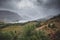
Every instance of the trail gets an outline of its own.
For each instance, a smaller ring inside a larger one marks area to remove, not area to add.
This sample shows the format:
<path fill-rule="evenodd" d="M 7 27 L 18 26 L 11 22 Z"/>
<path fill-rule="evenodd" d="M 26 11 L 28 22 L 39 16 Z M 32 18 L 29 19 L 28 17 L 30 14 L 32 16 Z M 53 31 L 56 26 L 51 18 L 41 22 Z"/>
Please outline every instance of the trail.
<path fill-rule="evenodd" d="M 43 25 L 40 27 L 35 29 L 38 30 L 42 29 L 48 25 Z"/>

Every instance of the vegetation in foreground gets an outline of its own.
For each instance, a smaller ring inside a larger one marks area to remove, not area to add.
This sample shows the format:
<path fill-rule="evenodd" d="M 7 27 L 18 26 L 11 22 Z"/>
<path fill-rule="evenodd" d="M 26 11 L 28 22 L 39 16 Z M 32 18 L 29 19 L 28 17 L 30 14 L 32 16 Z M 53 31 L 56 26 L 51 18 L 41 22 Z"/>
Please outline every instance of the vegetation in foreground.
<path fill-rule="evenodd" d="M 8 24 L 0 23 L 0 40 L 60 40 L 60 16 L 56 17 L 55 17 L 46 21 L 47 22 L 38 22 L 40 23 L 33 22 L 22 24 Z"/>

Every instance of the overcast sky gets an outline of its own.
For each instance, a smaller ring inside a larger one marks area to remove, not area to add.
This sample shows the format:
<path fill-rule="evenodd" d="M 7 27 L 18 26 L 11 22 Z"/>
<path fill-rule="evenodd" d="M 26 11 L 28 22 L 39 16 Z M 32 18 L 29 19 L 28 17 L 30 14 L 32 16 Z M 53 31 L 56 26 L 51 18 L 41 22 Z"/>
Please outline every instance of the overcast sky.
<path fill-rule="evenodd" d="M 0 10 L 8 10 L 14 12 L 15 12 L 23 18 L 27 20 L 33 20 L 42 18 L 53 15 L 56 15 L 60 13 L 60 0 L 0 0 Z"/>

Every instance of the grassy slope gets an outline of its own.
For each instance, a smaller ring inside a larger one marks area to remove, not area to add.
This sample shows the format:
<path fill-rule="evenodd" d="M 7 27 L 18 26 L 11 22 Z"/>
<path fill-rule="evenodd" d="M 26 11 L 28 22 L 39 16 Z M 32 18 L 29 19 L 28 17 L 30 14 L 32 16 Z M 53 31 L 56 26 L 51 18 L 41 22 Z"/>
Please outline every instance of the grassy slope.
<path fill-rule="evenodd" d="M 12 32 L 16 31 L 18 33 L 22 31 L 24 27 L 24 26 L 28 26 L 29 24 L 29 26 L 34 25 L 36 25 L 36 22 L 30 22 L 28 23 L 27 23 L 24 25 L 23 26 L 19 25 L 10 25 L 1 29 L 0 30 L 4 32 L 7 32 L 14 31 Z"/>
<path fill-rule="evenodd" d="M 60 30 L 60 17 L 54 17 L 56 18 L 52 18 L 46 21 L 47 22 L 42 22 L 42 24 L 41 22 L 42 26 L 40 26 L 37 28 L 35 29 L 39 30 L 43 30 L 47 33 L 45 34 L 55 33 L 55 31 Z M 35 25 L 37 23 L 35 22 L 29 22 L 27 23 L 23 26 L 19 25 L 13 25 L 6 27 L 2 29 L 0 29 L 1 30 L 4 32 L 9 32 L 11 31 L 15 32 L 16 30 L 16 34 L 19 34 L 21 31 L 22 33 L 22 31 L 25 25 L 26 26 L 30 25 L 28 26 Z M 48 27 L 48 23 L 49 25 L 50 23 L 54 23 L 56 27 L 57 28 L 52 29 Z"/>
<path fill-rule="evenodd" d="M 48 26 L 48 24 L 53 23 L 54 23 L 57 28 L 60 29 L 60 17 L 54 17 L 56 18 L 52 18 L 47 21 L 48 22 L 44 22 L 40 23 L 43 25 L 36 29 L 49 29 Z M 13 26 L 9 26 L 7 27 L 2 29 L 2 31 L 18 31 L 18 32 L 23 29 L 23 26 L 19 25 L 11 25 Z M 29 26 L 37 24 L 37 22 L 29 22 L 24 25 L 25 26 L 29 25 Z"/>

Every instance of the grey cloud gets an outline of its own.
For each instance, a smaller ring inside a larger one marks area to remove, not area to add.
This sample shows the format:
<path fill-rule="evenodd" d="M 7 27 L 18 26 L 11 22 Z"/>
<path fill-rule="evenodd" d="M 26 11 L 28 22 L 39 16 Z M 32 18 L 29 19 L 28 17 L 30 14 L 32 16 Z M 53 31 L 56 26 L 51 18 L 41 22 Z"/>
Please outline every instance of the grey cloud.
<path fill-rule="evenodd" d="M 45 7 L 52 8 L 56 8 L 60 9 L 60 0 L 44 0 L 46 1 L 42 0 L 37 0 L 38 4 L 39 2 L 41 6 L 42 5 Z"/>
<path fill-rule="evenodd" d="M 40 18 L 43 18 L 51 15 L 57 15 L 57 14 L 60 14 L 60 0 L 0 0 L 0 11 L 3 8 L 4 9 L 12 10 L 17 13 L 18 15 L 22 16 L 23 18 L 27 20 L 35 20 L 35 19 L 40 19 Z M 22 7 L 22 6 L 25 6 L 25 7 Z M 29 7 L 26 6 L 28 5 Z M 19 2 L 19 5 L 18 5 Z M 23 2 L 25 2 L 23 3 Z M 22 7 L 22 8 L 21 8 Z"/>
<path fill-rule="evenodd" d="M 16 13 L 5 10 L 0 10 L 0 21 L 12 22 L 22 20 L 23 18 L 17 14 Z"/>

